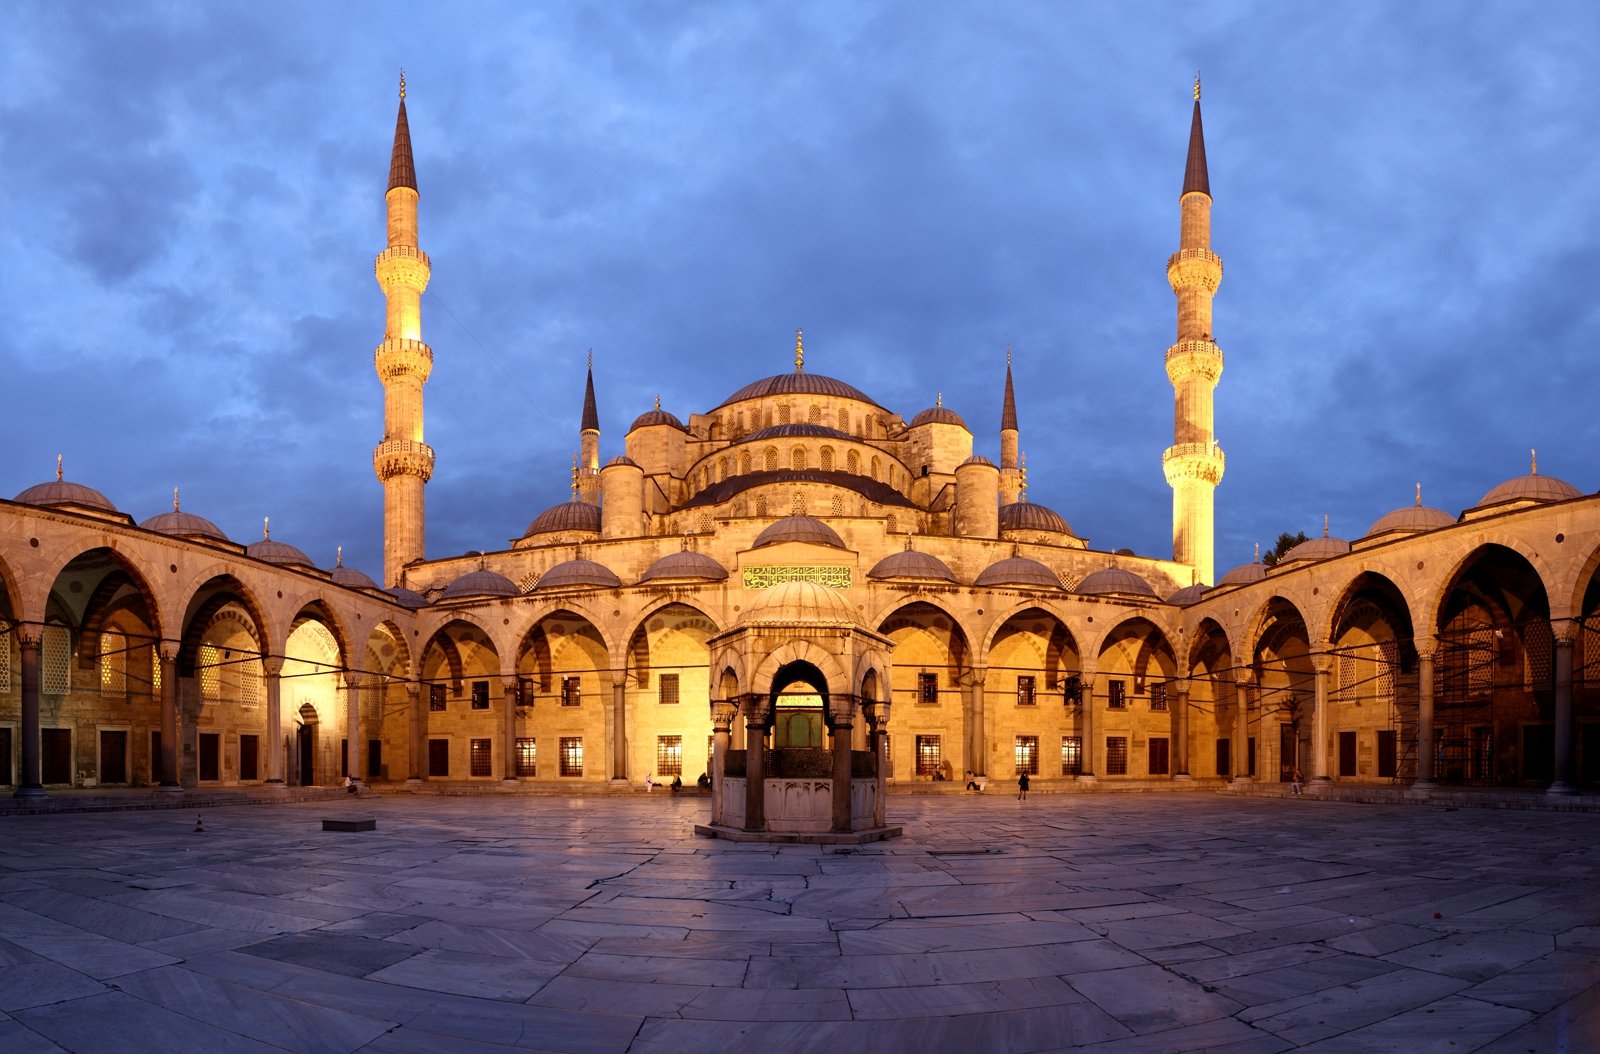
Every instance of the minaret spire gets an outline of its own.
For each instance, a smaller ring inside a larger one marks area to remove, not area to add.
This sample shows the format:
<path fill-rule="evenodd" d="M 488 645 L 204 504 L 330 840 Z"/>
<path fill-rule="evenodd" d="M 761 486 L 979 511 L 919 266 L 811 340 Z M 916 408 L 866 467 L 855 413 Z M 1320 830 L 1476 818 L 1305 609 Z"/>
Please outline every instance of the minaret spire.
<path fill-rule="evenodd" d="M 1007 505 L 1019 502 L 1025 483 L 1019 459 L 1019 432 L 1012 372 L 1012 348 L 1007 344 L 1006 353 L 1006 367 L 1000 438 L 1001 450 L 1000 475 L 1000 505 Z"/>
<path fill-rule="evenodd" d="M 1180 197 L 1181 226 L 1180 249 L 1168 259 L 1168 279 L 1177 299 L 1178 319 L 1176 341 L 1166 352 L 1166 370 L 1175 391 L 1175 442 L 1163 455 L 1164 474 L 1173 491 L 1173 559 L 1193 566 L 1198 582 L 1214 583 L 1214 491 L 1224 472 L 1225 460 L 1214 433 L 1214 390 L 1222 372 L 1223 356 L 1212 335 L 1212 302 L 1222 276 L 1222 262 L 1210 248 L 1210 193 L 1200 107 L 1200 83 L 1197 75 L 1184 181 Z"/>
<path fill-rule="evenodd" d="M 575 499 L 594 505 L 600 504 L 599 451 L 600 433 L 592 370 L 592 349 L 590 349 L 587 362 L 585 391 L 580 428 L 580 461 L 574 468 Z"/>
<path fill-rule="evenodd" d="M 387 248 L 376 258 L 375 273 L 386 300 L 386 328 L 374 361 L 385 391 L 384 435 L 373 454 L 374 471 L 384 487 L 384 581 L 400 585 L 405 565 L 425 556 L 424 488 L 433 473 L 434 452 L 423 440 L 423 387 L 431 372 L 432 350 L 421 338 L 420 299 L 432 272 L 429 258 L 417 245 L 418 194 L 405 101 L 407 85 L 402 71 L 386 201 L 387 217 Z"/>

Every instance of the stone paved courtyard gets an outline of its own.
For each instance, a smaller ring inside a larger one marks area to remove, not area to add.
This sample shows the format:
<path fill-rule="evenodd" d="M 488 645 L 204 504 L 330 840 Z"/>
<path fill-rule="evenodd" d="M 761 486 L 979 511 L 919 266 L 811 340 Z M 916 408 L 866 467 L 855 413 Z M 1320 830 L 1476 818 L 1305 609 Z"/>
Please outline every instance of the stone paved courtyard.
<path fill-rule="evenodd" d="M 1600 816 L 1183 795 L 1013 796 L 891 798 L 904 839 L 861 848 L 735 845 L 692 837 L 706 799 L 395 798 L 211 809 L 199 834 L 191 811 L 0 819 L 0 1050 L 8 1051 L 608 1051 L 1228 1051 L 1585 1052 L 1600 1048 Z M 322 819 L 376 816 L 376 832 L 322 832 Z"/>

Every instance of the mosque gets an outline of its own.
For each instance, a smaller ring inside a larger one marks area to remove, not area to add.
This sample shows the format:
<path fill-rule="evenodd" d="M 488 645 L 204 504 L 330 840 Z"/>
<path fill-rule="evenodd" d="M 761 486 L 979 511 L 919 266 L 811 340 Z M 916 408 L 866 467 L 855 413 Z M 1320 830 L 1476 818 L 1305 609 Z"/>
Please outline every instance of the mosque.
<path fill-rule="evenodd" d="M 872 778 L 881 791 L 922 781 L 1011 785 L 1026 772 L 1037 790 L 1210 789 L 1306 777 L 1307 784 L 1477 785 L 1571 792 L 1600 784 L 1600 498 L 1538 472 L 1486 487 L 1482 501 L 1457 515 L 1416 502 L 1379 518 L 1361 538 L 1313 537 L 1281 557 L 1213 573 L 1213 493 L 1225 470 L 1212 412 L 1224 356 L 1213 338 L 1212 309 L 1224 268 L 1210 246 L 1210 192 L 1197 86 L 1180 195 L 1178 247 L 1165 266 L 1176 300 L 1175 340 L 1163 357 L 1174 390 L 1175 432 L 1161 464 L 1174 495 L 1171 559 L 1092 549 L 1057 511 L 1029 500 L 1019 444 L 1025 418 L 1006 368 L 997 461 L 983 455 L 957 409 L 940 404 L 904 416 L 846 381 L 808 372 L 798 333 L 792 371 L 751 381 L 713 407 L 680 416 L 656 404 L 603 456 L 592 365 L 580 410 L 571 500 L 541 512 L 503 551 L 429 557 L 424 502 L 435 454 L 424 438 L 423 392 L 434 362 L 421 322 L 431 263 L 418 241 L 419 192 L 402 84 L 387 189 L 387 241 L 374 266 L 388 311 L 375 358 L 386 422 L 372 460 L 385 497 L 382 581 L 340 563 L 325 569 L 278 537 L 238 542 L 173 497 L 172 508 L 140 520 L 62 472 L 0 504 L 0 784 L 29 799 L 70 787 L 194 788 L 338 784 L 347 773 L 392 787 L 603 793 L 673 780 Z M 757 823 L 762 803 L 715 798 L 731 825 Z"/>

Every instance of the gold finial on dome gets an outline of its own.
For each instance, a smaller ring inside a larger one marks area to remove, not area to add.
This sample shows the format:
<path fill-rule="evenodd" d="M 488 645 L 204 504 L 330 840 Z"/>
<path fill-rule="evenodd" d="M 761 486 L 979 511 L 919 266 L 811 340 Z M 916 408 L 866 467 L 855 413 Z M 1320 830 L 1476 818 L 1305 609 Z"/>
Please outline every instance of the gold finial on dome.
<path fill-rule="evenodd" d="M 263 521 L 263 540 L 270 540 L 270 517 L 264 516 Z"/>
<path fill-rule="evenodd" d="M 659 393 L 656 393 L 654 399 L 654 409 L 658 412 L 661 408 L 661 404 L 660 397 Z"/>
<path fill-rule="evenodd" d="M 1194 101 L 1199 102 L 1201 98 L 1201 79 L 1200 72 L 1197 71 L 1194 82 L 1193 93 Z"/>
<path fill-rule="evenodd" d="M 342 545 L 336 546 L 336 568 L 342 568 Z"/>
<path fill-rule="evenodd" d="M 795 372 L 798 374 L 803 373 L 803 361 L 804 357 L 803 338 L 803 330 L 798 328 L 796 331 L 795 354 Z"/>
<path fill-rule="evenodd" d="M 1261 560 L 1260 545 L 1259 541 L 1257 541 L 1254 546 L 1254 552 L 1253 563 L 1259 564 Z"/>
<path fill-rule="evenodd" d="M 942 400 L 942 390 L 936 394 L 936 408 L 942 408 L 943 405 Z"/>
<path fill-rule="evenodd" d="M 1325 513 L 1324 517 L 1323 536 L 1325 538 L 1329 536 L 1329 516 Z"/>
<path fill-rule="evenodd" d="M 1536 449 L 1530 449 L 1531 470 L 1531 474 L 1538 475 L 1537 464 Z"/>
<path fill-rule="evenodd" d="M 1420 481 L 1416 483 L 1416 506 L 1421 508 L 1422 504 L 1421 482 Z"/>
<path fill-rule="evenodd" d="M 56 478 L 58 482 L 63 481 L 63 455 L 58 453 L 56 469 Z"/>
<path fill-rule="evenodd" d="M 406 97 L 406 80 L 403 68 L 400 69 L 399 89 L 399 98 L 403 101 Z"/>
<path fill-rule="evenodd" d="M 173 511 L 176 512 L 180 511 L 179 498 L 179 488 L 174 485 L 173 492 Z"/>

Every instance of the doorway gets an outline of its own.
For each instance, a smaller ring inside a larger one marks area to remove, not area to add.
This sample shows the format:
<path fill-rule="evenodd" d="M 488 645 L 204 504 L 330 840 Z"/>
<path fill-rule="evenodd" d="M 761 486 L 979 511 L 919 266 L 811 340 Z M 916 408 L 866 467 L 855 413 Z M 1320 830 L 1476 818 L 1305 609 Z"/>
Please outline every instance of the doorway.
<path fill-rule="evenodd" d="M 1298 739 L 1296 727 L 1291 723 L 1280 724 L 1279 773 L 1279 782 L 1292 782 L 1294 772 L 1298 765 L 1297 749 Z"/>
<path fill-rule="evenodd" d="M 313 786 L 315 781 L 314 755 L 315 751 L 315 724 L 301 724 L 297 727 L 296 744 L 296 752 L 298 760 L 298 776 L 300 786 Z"/>

